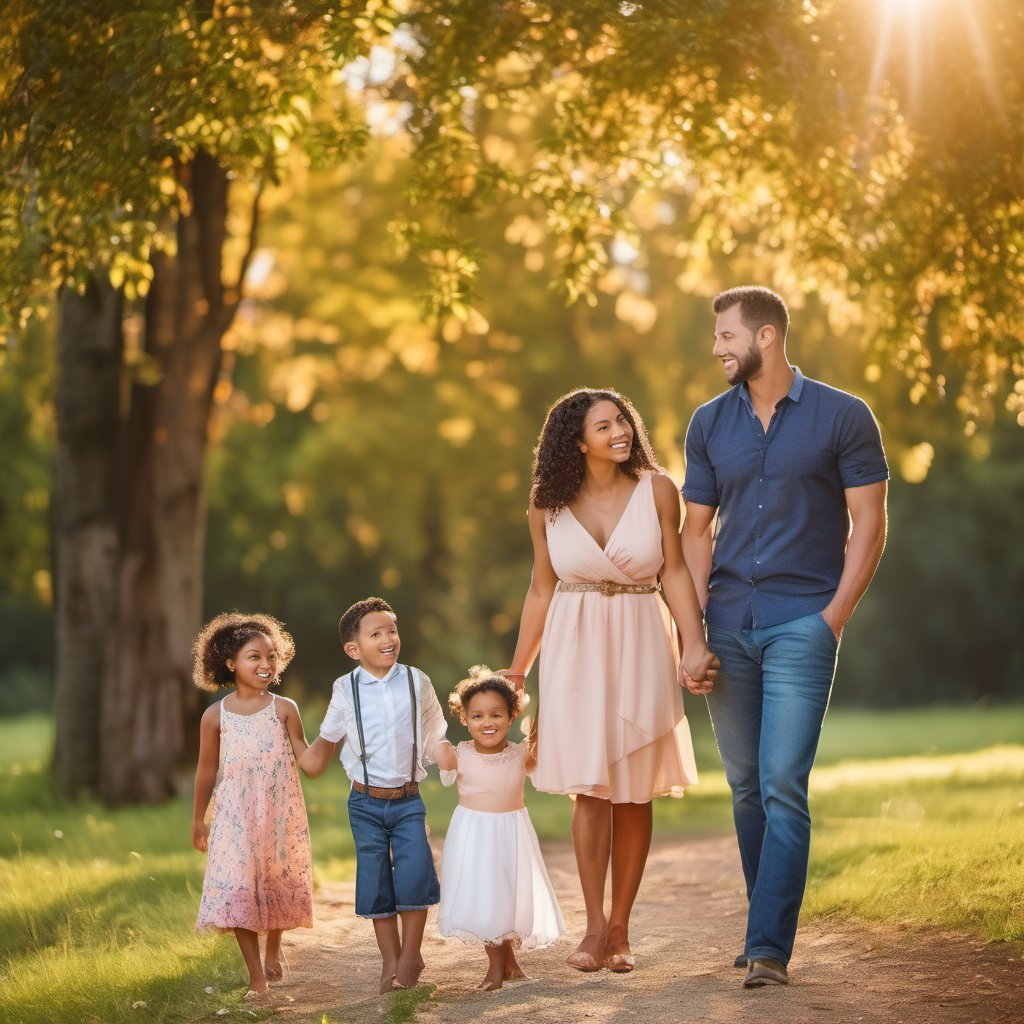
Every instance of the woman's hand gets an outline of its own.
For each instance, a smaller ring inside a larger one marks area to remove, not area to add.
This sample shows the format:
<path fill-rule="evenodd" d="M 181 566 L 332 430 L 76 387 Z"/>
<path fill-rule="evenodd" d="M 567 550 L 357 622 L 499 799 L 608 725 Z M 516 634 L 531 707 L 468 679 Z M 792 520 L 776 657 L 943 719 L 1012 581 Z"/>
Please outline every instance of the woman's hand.
<path fill-rule="evenodd" d="M 509 681 L 517 692 L 523 691 L 525 684 L 525 673 L 517 673 L 507 669 L 499 669 L 496 673 Z"/>
<path fill-rule="evenodd" d="M 678 677 L 680 683 L 691 693 L 695 695 L 708 694 L 713 688 L 720 665 L 719 659 L 705 643 L 699 647 L 694 646 L 692 650 L 685 650 L 679 666 Z"/>

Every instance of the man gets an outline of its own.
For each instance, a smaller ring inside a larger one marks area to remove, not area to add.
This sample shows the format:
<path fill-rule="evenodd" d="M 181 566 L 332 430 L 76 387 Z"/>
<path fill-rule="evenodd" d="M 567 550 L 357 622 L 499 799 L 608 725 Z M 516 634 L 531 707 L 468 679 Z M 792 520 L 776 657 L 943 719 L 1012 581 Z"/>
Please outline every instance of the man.
<path fill-rule="evenodd" d="M 787 361 L 785 347 L 790 315 L 782 298 L 764 287 L 739 287 L 719 294 L 712 305 L 716 314 L 714 355 L 722 361 L 730 389 L 695 412 L 686 436 L 684 555 L 706 614 L 709 644 L 722 663 L 715 688 L 684 680 L 694 692 L 706 692 L 717 741 L 733 797 L 734 818 L 749 902 L 745 948 L 735 965 L 748 967 L 744 987 L 785 984 L 805 885 L 810 835 L 807 788 L 833 679 L 840 636 L 876 570 L 885 542 L 887 467 L 876 422 L 864 401 L 806 377 Z"/>

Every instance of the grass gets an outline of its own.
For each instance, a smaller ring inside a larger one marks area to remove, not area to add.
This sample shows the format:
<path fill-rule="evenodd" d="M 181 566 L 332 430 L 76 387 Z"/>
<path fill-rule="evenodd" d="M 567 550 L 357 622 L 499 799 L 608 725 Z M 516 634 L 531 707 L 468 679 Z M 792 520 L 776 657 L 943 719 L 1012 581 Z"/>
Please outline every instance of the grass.
<path fill-rule="evenodd" d="M 189 848 L 190 803 L 183 798 L 160 808 L 109 810 L 93 803 L 72 804 L 55 792 L 44 769 L 53 729 L 47 717 L 0 719 L 0 1020 L 13 1024 L 156 1022 L 178 1024 L 212 1016 L 220 1007 L 249 1014 L 239 1006 L 241 967 L 233 940 L 195 935 L 192 928 L 202 882 L 203 857 Z M 830 714 L 811 788 L 815 826 L 806 915 L 838 915 L 967 929 L 984 938 L 1024 941 L 1024 712 L 1024 706 L 865 713 L 838 710 Z M 656 835 L 661 838 L 730 828 L 729 800 L 703 707 L 694 700 L 689 709 L 702 782 L 683 799 L 656 802 Z M 345 815 L 342 774 L 335 767 L 323 778 L 305 782 L 318 880 L 351 878 L 355 862 Z M 568 839 L 569 801 L 529 791 L 531 815 L 543 839 Z M 441 835 L 456 801 L 435 779 L 424 786 L 431 828 Z M 416 1000 L 391 1007 L 388 1019 L 409 1019 L 415 1011 Z"/>
<path fill-rule="evenodd" d="M 854 762 L 821 770 L 814 779 L 812 812 L 816 821 L 805 913 L 814 916 L 838 915 L 970 931 L 988 940 L 1024 942 L 1024 745 L 1003 745 L 972 753 Z"/>

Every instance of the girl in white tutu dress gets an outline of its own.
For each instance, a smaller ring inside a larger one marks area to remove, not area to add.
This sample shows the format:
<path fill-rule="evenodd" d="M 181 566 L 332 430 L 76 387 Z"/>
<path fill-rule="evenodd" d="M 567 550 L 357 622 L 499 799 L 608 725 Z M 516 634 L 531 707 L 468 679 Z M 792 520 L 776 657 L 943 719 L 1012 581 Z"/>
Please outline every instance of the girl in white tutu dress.
<path fill-rule="evenodd" d="M 482 666 L 475 666 L 449 697 L 449 706 L 469 730 L 471 739 L 456 746 L 442 740 L 433 750 L 445 784 L 456 781 L 460 798 L 447 833 L 442 856 L 439 928 L 442 935 L 485 946 L 489 964 L 479 989 L 500 990 L 504 981 L 525 977 L 516 959 L 515 950 L 538 948 L 551 944 L 564 934 L 564 922 L 546 871 L 535 832 L 524 803 L 524 779 L 535 765 L 535 752 L 525 743 L 508 742 L 507 734 L 520 709 L 519 696 L 509 682 Z"/>

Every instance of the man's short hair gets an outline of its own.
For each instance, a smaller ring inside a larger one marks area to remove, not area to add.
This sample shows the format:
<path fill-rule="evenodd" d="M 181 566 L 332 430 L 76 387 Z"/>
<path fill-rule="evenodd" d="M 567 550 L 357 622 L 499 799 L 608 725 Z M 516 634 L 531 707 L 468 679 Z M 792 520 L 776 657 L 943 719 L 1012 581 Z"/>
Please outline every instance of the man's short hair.
<path fill-rule="evenodd" d="M 739 304 L 741 319 L 746 327 L 755 333 L 764 325 L 773 325 L 784 341 L 787 335 L 790 323 L 789 311 L 783 298 L 770 289 L 760 286 L 742 286 L 725 290 L 714 297 L 713 310 L 717 315 Z"/>
<path fill-rule="evenodd" d="M 377 597 L 368 597 L 354 604 L 347 609 L 340 618 L 338 628 L 340 640 L 343 646 L 358 639 L 362 619 L 367 615 L 376 612 L 387 612 L 397 619 L 394 610 L 384 599 Z"/>

